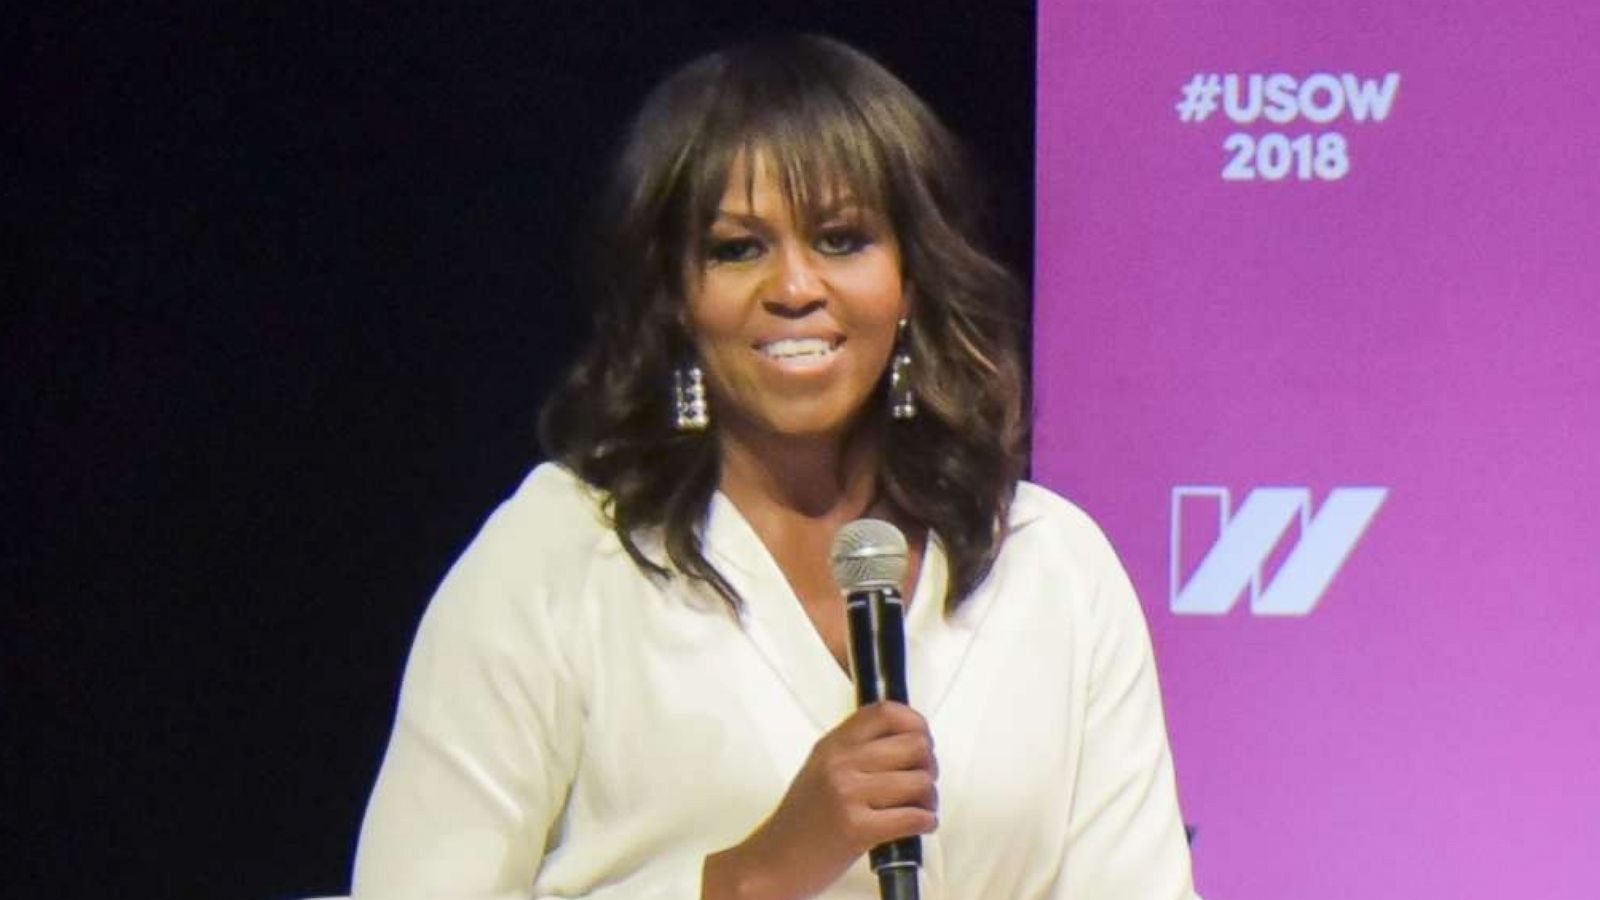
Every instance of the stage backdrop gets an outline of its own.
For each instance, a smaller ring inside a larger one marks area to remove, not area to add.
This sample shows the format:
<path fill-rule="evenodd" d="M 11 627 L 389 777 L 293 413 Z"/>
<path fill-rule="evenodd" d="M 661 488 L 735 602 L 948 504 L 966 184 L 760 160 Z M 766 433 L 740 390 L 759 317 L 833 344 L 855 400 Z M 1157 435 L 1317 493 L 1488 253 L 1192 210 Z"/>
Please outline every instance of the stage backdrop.
<path fill-rule="evenodd" d="M 1044 0 L 1040 7 L 1035 477 L 1085 506 L 1107 529 L 1140 589 L 1155 640 L 1186 818 L 1196 827 L 1197 884 L 1209 900 L 1359 900 L 1461 897 L 1592 898 L 1600 893 L 1600 210 L 1600 8 L 1590 0 L 1399 0 L 1370 4 L 1290 0 Z"/>

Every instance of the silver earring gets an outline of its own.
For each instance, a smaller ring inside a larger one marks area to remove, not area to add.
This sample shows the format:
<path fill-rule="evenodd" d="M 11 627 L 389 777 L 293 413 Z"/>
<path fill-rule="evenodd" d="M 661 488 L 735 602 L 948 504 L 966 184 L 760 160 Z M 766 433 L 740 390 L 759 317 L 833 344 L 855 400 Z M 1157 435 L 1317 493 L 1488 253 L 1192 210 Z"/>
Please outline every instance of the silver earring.
<path fill-rule="evenodd" d="M 673 427 L 680 432 L 703 432 L 710 424 L 702 370 L 695 363 L 676 368 L 672 374 Z"/>
<path fill-rule="evenodd" d="M 907 320 L 903 319 L 899 323 L 899 332 L 891 364 L 888 388 L 888 399 L 892 418 L 898 420 L 909 420 L 917 415 L 917 406 L 911 383 L 912 358 L 909 349 L 909 341 L 907 337 Z"/>

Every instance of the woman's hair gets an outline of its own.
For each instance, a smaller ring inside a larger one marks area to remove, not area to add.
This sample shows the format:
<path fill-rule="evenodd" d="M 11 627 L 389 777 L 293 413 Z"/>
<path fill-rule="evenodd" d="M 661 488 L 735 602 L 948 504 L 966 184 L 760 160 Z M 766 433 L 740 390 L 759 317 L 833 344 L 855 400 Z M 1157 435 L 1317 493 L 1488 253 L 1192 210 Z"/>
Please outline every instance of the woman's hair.
<path fill-rule="evenodd" d="M 1024 427 L 1017 321 L 1020 289 L 1010 273 L 976 245 L 978 202 L 961 147 L 925 105 L 895 77 L 860 52 L 825 37 L 799 36 L 735 47 L 697 59 L 655 87 L 627 133 L 598 213 L 590 263 L 596 306 L 594 339 L 543 410 L 540 432 L 546 453 L 607 494 L 607 513 L 624 548 L 643 569 L 662 576 L 674 569 L 706 582 L 734 606 L 739 597 L 703 553 L 701 529 L 720 476 L 714 424 L 705 432 L 679 432 L 672 427 L 671 372 L 694 359 L 691 341 L 682 324 L 687 267 L 700 264 L 708 231 L 736 159 L 758 155 L 768 163 L 792 209 L 802 218 L 842 189 L 889 219 L 899 244 L 911 309 L 907 334 L 918 415 L 885 424 L 879 488 L 902 513 L 935 531 L 944 546 L 951 570 L 945 608 L 952 609 L 987 575 L 1003 539 L 1007 510 L 1024 465 Z M 656 529 L 668 560 L 652 559 L 639 540 Z M 887 421 L 886 390 L 879 390 L 864 415 Z"/>

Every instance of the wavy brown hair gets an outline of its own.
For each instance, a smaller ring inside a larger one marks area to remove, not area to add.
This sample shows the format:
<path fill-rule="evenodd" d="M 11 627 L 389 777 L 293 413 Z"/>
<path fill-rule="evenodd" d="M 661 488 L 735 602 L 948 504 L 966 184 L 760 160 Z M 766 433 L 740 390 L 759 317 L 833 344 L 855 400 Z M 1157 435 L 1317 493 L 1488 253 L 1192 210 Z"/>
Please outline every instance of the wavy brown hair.
<path fill-rule="evenodd" d="M 945 608 L 952 609 L 985 577 L 1003 540 L 1007 510 L 1024 465 L 1024 425 L 1018 341 L 1019 284 L 980 246 L 975 182 L 958 142 L 909 89 L 872 59 L 830 38 L 802 36 L 750 44 L 701 57 L 654 88 L 627 133 L 597 214 L 590 264 L 596 306 L 594 339 L 543 410 L 540 433 L 546 453 L 607 494 L 607 513 L 624 548 L 643 569 L 664 577 L 674 570 L 708 583 L 734 606 L 740 599 L 702 552 L 702 525 L 720 476 L 715 430 L 689 434 L 673 430 L 669 387 L 673 368 L 692 359 L 691 342 L 681 323 L 687 267 L 703 259 L 705 238 L 736 158 L 757 153 L 772 164 L 790 208 L 806 214 L 841 188 L 887 216 L 900 245 L 905 278 L 913 297 L 908 334 L 918 416 L 886 424 L 879 487 L 904 515 L 933 530 L 944 545 L 951 572 Z M 655 558 L 640 545 L 645 534 L 657 535 L 667 558 Z M 878 391 L 866 416 L 887 419 L 885 391 Z"/>

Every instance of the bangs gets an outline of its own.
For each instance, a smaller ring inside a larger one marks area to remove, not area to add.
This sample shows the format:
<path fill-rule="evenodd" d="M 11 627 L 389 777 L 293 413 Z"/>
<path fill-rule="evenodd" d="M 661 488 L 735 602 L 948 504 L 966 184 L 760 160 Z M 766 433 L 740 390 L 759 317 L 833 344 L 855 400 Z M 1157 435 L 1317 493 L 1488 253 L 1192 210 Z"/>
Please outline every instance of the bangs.
<path fill-rule="evenodd" d="M 796 67 L 771 66 L 762 71 L 722 79 L 715 102 L 687 157 L 690 161 L 683 186 L 687 249 L 698 257 L 736 169 L 742 168 L 744 196 L 752 199 L 759 165 L 772 175 L 789 208 L 802 225 L 815 226 L 845 203 L 890 216 L 884 142 L 865 113 L 835 82 L 828 71 L 801 71 Z"/>

